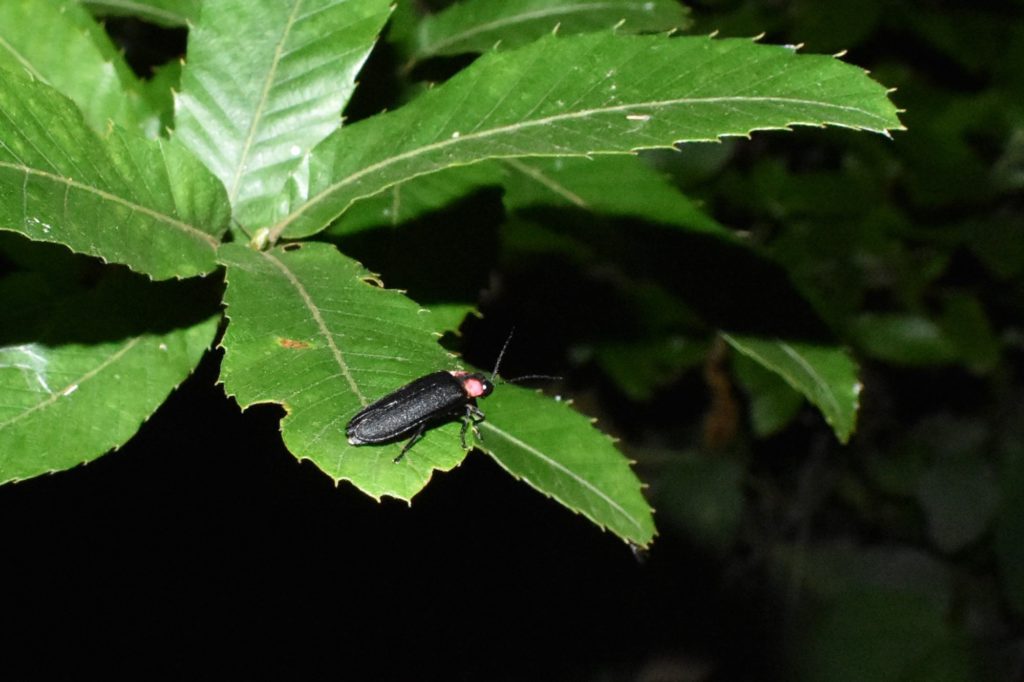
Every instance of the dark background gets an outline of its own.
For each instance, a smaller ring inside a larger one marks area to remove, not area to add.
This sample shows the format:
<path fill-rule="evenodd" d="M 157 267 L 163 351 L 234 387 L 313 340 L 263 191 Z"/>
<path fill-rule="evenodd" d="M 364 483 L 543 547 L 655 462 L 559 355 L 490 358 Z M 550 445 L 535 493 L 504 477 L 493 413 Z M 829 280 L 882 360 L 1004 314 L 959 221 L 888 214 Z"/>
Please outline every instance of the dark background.
<path fill-rule="evenodd" d="M 645 666 L 703 670 L 714 659 L 725 679 L 762 678 L 775 635 L 767 596 L 735 584 L 723 588 L 720 566 L 679 537 L 663 536 L 646 559 L 638 560 L 624 543 L 514 480 L 485 456 L 475 452 L 454 472 L 437 476 L 410 506 L 393 500 L 378 504 L 344 483 L 338 489 L 309 463 L 299 464 L 283 449 L 276 426 L 278 409 L 263 406 L 244 413 L 216 387 L 216 357 L 209 358 L 122 450 L 71 471 L 7 486 L 0 497 L 6 574 L 14 579 L 2 611 L 17 632 L 5 642 L 6 667 L 22 671 L 9 679 L 121 675 L 190 678 L 255 676 L 372 679 L 595 679 L 610 675 L 630 679 Z"/>

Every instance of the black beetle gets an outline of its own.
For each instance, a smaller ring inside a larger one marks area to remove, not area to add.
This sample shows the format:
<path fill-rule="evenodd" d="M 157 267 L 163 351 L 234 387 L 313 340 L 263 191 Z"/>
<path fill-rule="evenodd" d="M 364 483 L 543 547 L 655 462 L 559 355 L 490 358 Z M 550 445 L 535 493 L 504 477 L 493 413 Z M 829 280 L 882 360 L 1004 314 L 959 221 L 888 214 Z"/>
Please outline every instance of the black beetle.
<path fill-rule="evenodd" d="M 481 437 L 476 426 L 484 420 L 484 415 L 476 405 L 475 399 L 491 395 L 501 362 L 512 336 L 511 331 L 499 354 L 490 380 L 481 373 L 460 370 L 440 371 L 421 377 L 395 390 L 359 411 L 346 426 L 347 441 L 352 445 L 377 444 L 392 442 L 410 434 L 410 438 L 393 461 L 398 462 L 421 437 L 428 426 L 460 416 L 463 422 L 460 434 L 462 446 L 466 450 L 466 432 L 471 426 L 476 436 Z M 505 381 L 511 383 L 527 379 L 558 379 L 547 375 L 529 375 Z"/>
<path fill-rule="evenodd" d="M 466 448 L 465 435 L 470 424 L 476 431 L 476 425 L 483 420 L 483 414 L 475 404 L 475 398 L 488 396 L 494 389 L 493 383 L 480 373 L 461 371 L 440 371 L 421 377 L 383 397 L 359 411 L 349 422 L 346 428 L 347 441 L 353 445 L 389 443 L 411 433 L 410 438 L 394 461 L 398 462 L 422 436 L 425 429 L 432 423 L 450 419 L 461 414 L 463 418 L 461 436 L 463 448 Z"/>

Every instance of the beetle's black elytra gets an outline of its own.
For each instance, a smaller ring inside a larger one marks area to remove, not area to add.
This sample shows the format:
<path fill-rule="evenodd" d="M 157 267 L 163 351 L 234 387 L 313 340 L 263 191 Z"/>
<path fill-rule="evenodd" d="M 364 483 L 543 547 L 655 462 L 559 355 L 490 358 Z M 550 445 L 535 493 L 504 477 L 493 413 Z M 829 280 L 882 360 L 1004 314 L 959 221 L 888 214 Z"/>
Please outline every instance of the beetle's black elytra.
<path fill-rule="evenodd" d="M 483 420 L 483 414 L 475 404 L 476 398 L 489 396 L 493 389 L 493 383 L 481 374 L 463 371 L 439 371 L 419 378 L 395 390 L 359 411 L 349 422 L 346 428 L 348 443 L 355 445 L 391 443 L 406 436 L 411 436 L 394 461 L 398 462 L 422 435 L 427 426 L 459 416 L 463 418 L 461 437 L 465 449 L 465 430 Z"/>

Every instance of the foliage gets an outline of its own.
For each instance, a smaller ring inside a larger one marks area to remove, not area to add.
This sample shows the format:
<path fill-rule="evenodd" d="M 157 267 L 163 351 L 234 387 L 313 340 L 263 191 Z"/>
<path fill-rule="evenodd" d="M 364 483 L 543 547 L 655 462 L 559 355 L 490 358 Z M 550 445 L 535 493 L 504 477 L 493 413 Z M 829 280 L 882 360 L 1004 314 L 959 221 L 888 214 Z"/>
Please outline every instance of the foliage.
<path fill-rule="evenodd" d="M 579 3 L 546 8 L 477 3 L 427 18 L 414 44 L 400 39 L 409 14 L 396 20 L 395 40 L 415 60 L 506 43 L 400 108 L 343 127 L 341 116 L 354 91 L 356 78 L 390 15 L 389 3 L 373 0 L 256 3 L 226 0 L 199 5 L 90 3 L 92 11 L 122 14 L 137 6 L 143 19 L 189 27 L 187 55 L 173 101 L 146 89 L 76 2 L 11 3 L 0 104 L 2 227 L 36 241 L 52 242 L 157 279 L 192 279 L 224 266 L 226 321 L 221 381 L 242 406 L 271 401 L 285 406 L 282 435 L 290 451 L 375 497 L 412 498 L 436 470 L 449 470 L 465 456 L 453 423 L 432 430 L 400 464 L 391 462 L 399 446 L 353 448 L 342 436 L 349 417 L 380 395 L 425 373 L 460 364 L 434 338 L 457 327 L 473 300 L 430 316 L 410 296 L 384 288 L 378 278 L 332 244 L 294 242 L 326 230 L 343 237 L 360 224 L 344 214 L 356 201 L 386 192 L 397 207 L 399 187 L 450 172 L 464 183 L 454 197 L 486 184 L 507 187 L 507 206 L 514 211 L 568 204 L 579 209 L 643 218 L 733 241 L 729 234 L 633 156 L 570 163 L 567 158 L 614 154 L 803 125 L 833 125 L 885 133 L 900 126 L 884 88 L 842 61 L 744 40 L 628 34 L 675 29 L 685 22 L 683 9 L 671 3 L 589 9 Z M 172 322 L 180 303 L 142 303 L 144 314 L 133 314 L 127 291 L 138 287 L 144 301 L 155 284 L 104 276 L 99 287 L 82 285 L 66 294 L 78 309 L 107 305 L 88 320 L 105 342 L 73 343 L 85 323 L 73 316 L 61 316 L 56 333 L 19 321 L 4 353 L 3 479 L 14 480 L 61 468 L 122 444 L 160 398 L 181 381 L 212 333 L 211 321 Z M 635 475 L 607 439 L 564 405 L 508 387 L 494 402 L 479 445 L 518 477 L 638 546 L 650 544 L 655 529 Z M 801 367 L 817 366 L 816 352 L 767 336 L 746 343 L 766 346 L 752 356 L 821 406 L 843 440 L 852 432 L 855 403 L 840 408 L 820 396 L 850 392 L 856 371 L 835 347 L 846 369 L 838 375 L 812 373 L 812 386 L 767 357 L 776 343 Z M 391 216 L 393 224 L 442 205 L 429 190 Z M 19 296 L 39 293 L 18 272 L 4 281 Z M 53 40 L 23 42 L 31 23 L 46 27 Z M 98 438 L 88 444 L 72 434 L 87 425 Z M 117 331 L 119 318 L 130 315 L 133 331 Z M 40 418 L 67 425 L 63 431 L 41 426 Z M 156 120 L 173 123 L 155 141 Z M 35 440 L 42 429 L 57 439 L 44 445 Z M 132 404 L 113 408 L 114 392 Z M 152 88 L 172 86 L 172 79 L 155 79 Z M 118 281 L 126 295 L 110 299 Z"/>
<path fill-rule="evenodd" d="M 811 438 L 798 462 L 770 446 L 792 447 L 792 436 L 806 426 L 806 414 L 788 412 L 778 383 L 737 361 L 737 378 L 748 396 L 754 433 L 783 434 L 740 448 L 741 458 L 752 458 L 744 484 L 756 493 L 748 506 L 762 518 L 777 519 L 733 536 L 739 547 L 752 543 L 774 554 L 768 564 L 786 590 L 786 611 L 800 615 L 787 633 L 793 643 L 791 675 L 803 679 L 1009 679 L 1019 675 L 1020 611 L 1020 419 L 1021 221 L 1020 145 L 1022 80 L 1011 66 L 1024 45 L 1020 8 L 997 2 L 977 12 L 963 7 L 796 0 L 783 13 L 757 2 L 697 17 L 697 28 L 735 36 L 763 30 L 771 41 L 803 43 L 810 50 L 843 51 L 891 86 L 907 127 L 889 146 L 865 137 L 823 136 L 813 150 L 766 143 L 755 155 L 738 150 L 733 162 L 704 177 L 679 164 L 674 172 L 722 223 L 745 226 L 767 255 L 783 265 L 797 287 L 858 359 L 863 387 L 857 433 L 845 449 Z M 787 462 L 766 465 L 763 452 Z"/>
<path fill-rule="evenodd" d="M 966 679 L 1012 677 L 1024 608 L 1024 439 L 1020 378 L 1024 253 L 1020 192 L 1024 185 L 1023 34 L 1020 8 L 939 9 L 858 1 L 710 2 L 689 11 L 674 1 L 466 0 L 427 14 L 420 3 L 373 0 L 11 0 L 0 9 L 0 471 L 2 483 L 71 468 L 124 445 L 211 348 L 223 349 L 219 381 L 243 409 L 266 402 L 282 406 L 281 439 L 290 453 L 373 497 L 411 500 L 435 474 L 456 468 L 466 455 L 456 421 L 431 428 L 399 464 L 392 461 L 402 444 L 353 447 L 344 439 L 345 422 L 373 399 L 429 371 L 492 365 L 511 326 L 518 326 L 502 371 L 510 377 L 544 371 L 565 377 L 543 393 L 505 384 L 479 405 L 488 415 L 470 443 L 517 478 L 636 547 L 648 547 L 658 530 L 714 554 L 733 578 L 766 575 L 781 594 L 789 676 L 804 679 Z M 153 73 L 135 74 L 98 19 L 129 17 L 189 32 L 182 65 L 172 49 Z"/>

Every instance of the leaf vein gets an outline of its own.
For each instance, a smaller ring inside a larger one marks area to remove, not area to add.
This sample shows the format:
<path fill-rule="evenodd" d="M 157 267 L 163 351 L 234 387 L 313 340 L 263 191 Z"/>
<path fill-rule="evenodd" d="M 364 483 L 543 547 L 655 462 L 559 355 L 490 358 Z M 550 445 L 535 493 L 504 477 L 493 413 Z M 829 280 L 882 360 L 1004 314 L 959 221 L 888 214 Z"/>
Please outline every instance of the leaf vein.
<path fill-rule="evenodd" d="M 1 430 L 39 410 L 49 406 L 61 398 L 70 395 L 69 391 L 80 386 L 97 375 L 122 357 L 145 337 L 138 336 L 131 339 L 121 348 L 95 367 L 69 383 L 64 388 L 49 394 L 47 398 L 0 423 Z"/>
<path fill-rule="evenodd" d="M 0 161 L 0 168 L 6 168 L 38 177 L 95 195 L 104 200 L 121 205 L 150 217 L 158 221 L 183 232 L 191 237 L 206 242 L 213 250 L 218 244 L 218 240 L 211 235 L 189 224 L 157 211 L 96 187 L 79 182 L 71 178 L 34 168 L 21 164 Z"/>
<path fill-rule="evenodd" d="M 313 318 L 322 336 L 328 345 L 335 361 L 349 385 L 352 391 L 364 406 L 368 405 L 368 401 L 360 390 L 342 353 L 335 342 L 334 335 L 327 326 L 320 310 L 302 283 L 288 267 L 276 257 L 267 252 L 260 252 L 262 256 L 274 264 L 299 294 Z"/>
<path fill-rule="evenodd" d="M 250 123 L 228 192 L 229 200 L 233 205 L 237 200 L 241 179 L 247 165 L 247 159 L 254 142 L 257 130 L 262 117 L 263 110 L 268 101 L 270 91 L 274 83 L 278 66 L 281 62 L 283 48 L 295 23 L 298 11 L 302 4 L 302 0 L 294 0 L 293 6 L 275 49 L 271 63 L 267 72 L 263 87 Z"/>
<path fill-rule="evenodd" d="M 485 421 L 480 426 L 503 437 L 513 444 L 539 459 L 545 464 L 564 473 L 587 489 L 593 492 L 609 506 L 620 514 L 639 531 L 643 534 L 643 528 L 639 522 L 614 500 L 592 483 L 566 467 L 562 464 L 552 459 L 537 449 L 507 432 Z"/>
<path fill-rule="evenodd" d="M 798 353 L 787 342 L 780 342 L 780 346 L 786 354 L 794 360 L 807 374 L 811 379 L 819 388 L 818 394 L 826 398 L 835 415 L 841 414 L 841 409 L 832 393 L 828 388 L 828 381 L 823 377 Z M 820 390 L 823 385 L 825 390 Z"/>
<path fill-rule="evenodd" d="M 364 167 L 329 185 L 305 202 L 275 225 L 271 231 L 272 240 L 276 240 L 288 226 L 312 207 L 327 199 L 332 193 L 365 177 L 397 163 L 452 146 L 503 134 L 508 134 L 531 128 L 611 113 L 628 112 L 641 108 L 655 109 L 673 106 L 689 106 L 705 104 L 767 103 L 772 104 L 803 104 L 833 110 L 855 112 L 884 122 L 884 118 L 873 112 L 858 107 L 792 97 L 764 96 L 721 96 L 717 97 L 692 97 L 632 103 L 557 114 L 529 121 L 522 121 L 477 132 L 468 133 L 455 138 L 442 139 L 395 155 Z"/>

